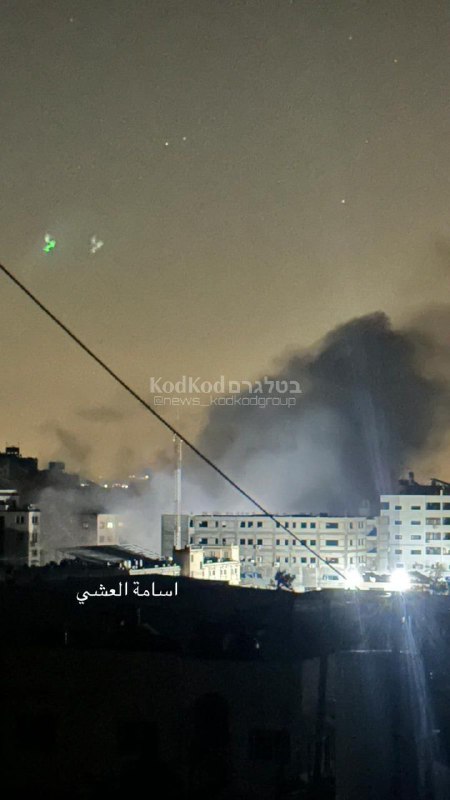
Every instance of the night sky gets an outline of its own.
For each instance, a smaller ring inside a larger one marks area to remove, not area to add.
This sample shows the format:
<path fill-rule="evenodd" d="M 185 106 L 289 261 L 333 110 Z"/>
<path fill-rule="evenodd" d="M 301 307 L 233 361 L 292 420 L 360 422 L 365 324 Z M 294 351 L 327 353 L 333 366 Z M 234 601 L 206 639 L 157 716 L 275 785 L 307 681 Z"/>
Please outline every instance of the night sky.
<path fill-rule="evenodd" d="M 449 65 L 450 3 L 436 0 L 319 1 L 303 0 L 2 0 L 0 8 L 1 187 L 0 206 L 1 261 L 147 399 L 150 376 L 178 379 L 181 375 L 252 380 L 268 371 L 280 354 L 309 346 L 352 317 L 382 310 L 400 327 L 448 299 L 450 251 L 450 165 Z M 171 447 L 170 437 L 0 275 L 2 376 L 0 384 L 1 445 L 19 443 L 26 455 L 65 459 L 70 468 L 111 475 L 151 462 L 162 447 Z M 183 411 L 179 427 L 190 435 L 200 423 L 200 418 Z M 52 253 L 42 253 L 46 232 L 58 243 Z M 94 255 L 89 252 L 92 235 L 105 243 Z"/>

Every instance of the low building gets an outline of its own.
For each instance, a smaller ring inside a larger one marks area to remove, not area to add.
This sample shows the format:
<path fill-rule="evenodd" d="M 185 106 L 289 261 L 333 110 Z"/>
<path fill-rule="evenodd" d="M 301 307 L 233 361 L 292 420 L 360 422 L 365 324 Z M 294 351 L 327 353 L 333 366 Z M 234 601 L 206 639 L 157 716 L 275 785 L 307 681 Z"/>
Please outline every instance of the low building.
<path fill-rule="evenodd" d="M 181 567 L 181 575 L 202 580 L 224 581 L 232 585 L 240 585 L 240 570 L 239 547 L 235 545 L 217 546 L 192 545 L 180 551 L 174 551 L 174 558 Z"/>

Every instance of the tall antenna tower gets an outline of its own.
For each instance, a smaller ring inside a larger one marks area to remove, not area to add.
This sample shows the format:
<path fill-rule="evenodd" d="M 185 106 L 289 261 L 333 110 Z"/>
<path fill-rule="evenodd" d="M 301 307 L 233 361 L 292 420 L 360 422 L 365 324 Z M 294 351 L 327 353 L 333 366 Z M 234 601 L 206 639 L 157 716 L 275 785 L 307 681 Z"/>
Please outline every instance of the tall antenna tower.
<path fill-rule="evenodd" d="M 174 502 L 175 520 L 174 543 L 175 550 L 182 550 L 181 521 L 181 487 L 182 465 L 182 441 L 178 436 L 174 435 L 173 440 L 174 444 L 175 462 L 175 471 L 174 475 L 175 479 L 175 493 Z"/>

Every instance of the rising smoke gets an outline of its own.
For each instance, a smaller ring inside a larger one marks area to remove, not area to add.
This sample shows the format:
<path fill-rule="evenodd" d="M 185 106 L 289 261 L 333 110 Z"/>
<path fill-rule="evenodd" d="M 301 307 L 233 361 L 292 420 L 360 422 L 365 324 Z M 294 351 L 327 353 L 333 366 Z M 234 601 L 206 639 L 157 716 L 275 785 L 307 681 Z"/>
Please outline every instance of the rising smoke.
<path fill-rule="evenodd" d="M 274 380 L 299 381 L 302 391 L 293 407 L 220 406 L 212 408 L 196 445 L 212 460 L 272 512 L 358 513 L 364 500 L 369 502 L 373 513 L 377 513 L 380 493 L 395 490 L 399 476 L 406 470 L 425 463 L 430 451 L 437 452 L 450 428 L 449 346 L 450 310 L 441 307 L 429 315 L 421 315 L 407 329 L 394 330 L 385 314 L 378 313 L 355 319 L 335 329 L 314 348 L 279 360 L 279 366 L 270 377 Z M 173 513 L 174 484 L 172 471 L 173 461 L 169 452 L 166 459 L 160 456 L 152 477 L 138 495 L 121 495 L 110 502 L 104 494 L 102 500 L 108 511 L 123 514 L 132 542 L 159 552 L 161 513 Z M 183 510 L 187 512 L 253 510 L 251 505 L 184 447 Z M 58 428 L 58 439 L 83 466 L 88 454 L 83 446 L 80 453 L 75 438 Z M 52 507 L 64 505 L 64 495 L 43 494 L 41 508 L 52 500 Z M 79 506 L 77 492 L 67 499 L 73 513 Z"/>
<path fill-rule="evenodd" d="M 376 313 L 350 321 L 328 334 L 314 350 L 288 357 L 272 380 L 299 381 L 303 393 L 292 408 L 235 406 L 213 408 L 197 445 L 258 500 L 273 511 L 305 512 L 356 513 L 366 499 L 375 511 L 380 493 L 396 489 L 398 477 L 405 469 L 415 465 L 435 440 L 433 435 L 438 424 L 441 432 L 449 427 L 449 381 L 438 374 L 443 364 L 442 347 L 434 370 L 426 369 L 439 350 L 435 332 L 422 317 L 421 324 L 404 330 L 394 330 L 385 314 Z M 247 504 L 206 469 L 191 463 L 211 495 L 212 505 L 229 509 L 248 508 Z M 446 368 L 450 363 L 447 350 Z M 448 311 L 442 315 L 448 321 Z"/>

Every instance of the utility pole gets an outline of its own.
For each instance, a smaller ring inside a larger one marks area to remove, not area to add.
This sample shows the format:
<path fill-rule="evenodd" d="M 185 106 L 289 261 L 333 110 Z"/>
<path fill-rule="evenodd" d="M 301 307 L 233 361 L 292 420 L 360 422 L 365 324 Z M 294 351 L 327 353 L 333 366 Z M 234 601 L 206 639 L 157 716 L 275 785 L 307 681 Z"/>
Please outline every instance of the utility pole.
<path fill-rule="evenodd" d="M 174 475 L 175 479 L 175 497 L 174 501 L 175 521 L 174 550 L 182 550 L 181 523 L 181 486 L 182 464 L 182 440 L 176 435 L 174 435 L 173 440 L 174 444 L 175 462 L 175 471 Z"/>

